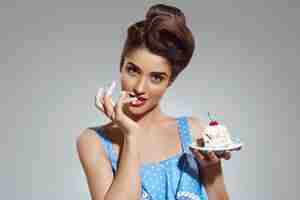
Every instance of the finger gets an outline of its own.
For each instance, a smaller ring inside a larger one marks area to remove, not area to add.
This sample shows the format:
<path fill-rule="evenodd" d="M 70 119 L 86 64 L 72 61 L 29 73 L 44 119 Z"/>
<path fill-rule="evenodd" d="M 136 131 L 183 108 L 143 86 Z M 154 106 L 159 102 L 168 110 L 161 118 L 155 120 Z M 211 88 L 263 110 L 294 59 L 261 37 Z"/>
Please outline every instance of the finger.
<path fill-rule="evenodd" d="M 196 158 L 200 160 L 205 160 L 205 156 L 200 152 L 202 151 L 195 151 Z"/>
<path fill-rule="evenodd" d="M 97 94 L 98 100 L 98 101 L 102 107 L 105 112 L 104 102 L 104 98 L 105 92 L 104 88 L 100 88 L 98 91 L 98 96 Z"/>
<path fill-rule="evenodd" d="M 224 155 L 225 151 L 219 151 L 215 152 L 215 153 L 218 158 L 222 158 Z"/>
<path fill-rule="evenodd" d="M 112 102 L 111 97 L 107 95 L 105 95 L 104 98 L 104 106 L 105 112 L 108 118 L 110 118 L 112 121 L 114 117 L 114 110 Z"/>
<path fill-rule="evenodd" d="M 103 88 L 99 88 L 97 92 L 97 94 L 95 98 L 95 102 L 96 106 L 102 110 L 103 111 L 104 111 L 103 104 L 104 103 L 103 100 L 103 95 L 104 91 Z"/>
<path fill-rule="evenodd" d="M 199 150 L 196 150 L 192 148 L 190 148 L 191 151 L 194 155 L 199 161 L 201 160 L 205 160 L 205 158 L 201 153 Z"/>
<path fill-rule="evenodd" d="M 117 81 L 113 80 L 108 90 L 107 89 L 107 94 L 109 95 L 113 95 L 112 94 L 116 86 L 116 82 Z"/>
<path fill-rule="evenodd" d="M 130 103 L 131 101 L 136 100 L 135 96 L 134 98 L 129 96 L 128 92 L 124 91 L 122 91 L 120 96 L 117 102 L 116 103 L 115 109 L 115 113 L 118 115 L 123 113 L 123 108 L 124 104 Z"/>
<path fill-rule="evenodd" d="M 207 157 L 209 161 L 215 162 L 219 161 L 219 159 L 214 152 L 210 151 L 209 150 Z"/>
<path fill-rule="evenodd" d="M 107 116 L 112 120 L 114 120 L 114 107 L 113 102 L 111 96 L 113 90 L 112 87 L 113 89 L 112 85 L 108 90 L 109 91 L 106 91 L 103 100 L 104 98 L 104 106 Z"/>
<path fill-rule="evenodd" d="M 116 86 L 116 84 L 117 84 L 115 80 L 113 80 L 109 88 L 108 89 L 106 94 L 110 96 L 111 97 L 114 90 L 115 90 Z M 113 98 L 109 98 L 109 100 L 110 100 L 112 105 L 114 106 L 115 105 L 112 99 Z"/>
<path fill-rule="evenodd" d="M 100 101 L 100 98 L 102 98 L 104 91 L 104 89 L 103 88 L 99 88 L 97 92 L 97 96 Z"/>
<path fill-rule="evenodd" d="M 120 115 L 122 113 L 122 109 L 126 99 L 127 94 L 128 95 L 125 91 L 121 91 L 121 95 L 119 97 L 118 101 L 116 102 L 115 111 L 116 115 Z"/>
<path fill-rule="evenodd" d="M 231 157 L 231 152 L 229 151 L 225 151 L 223 157 L 225 160 L 229 160 Z"/>
<path fill-rule="evenodd" d="M 98 97 L 96 96 L 95 95 L 95 99 L 94 102 L 95 100 L 94 104 L 96 108 L 103 112 L 104 112 L 103 104 L 100 102 Z"/>
<path fill-rule="evenodd" d="M 124 101 L 123 99 L 123 104 L 125 104 L 129 103 L 133 101 L 136 101 L 138 99 L 135 97 L 131 97 L 128 95 L 126 95 Z"/>

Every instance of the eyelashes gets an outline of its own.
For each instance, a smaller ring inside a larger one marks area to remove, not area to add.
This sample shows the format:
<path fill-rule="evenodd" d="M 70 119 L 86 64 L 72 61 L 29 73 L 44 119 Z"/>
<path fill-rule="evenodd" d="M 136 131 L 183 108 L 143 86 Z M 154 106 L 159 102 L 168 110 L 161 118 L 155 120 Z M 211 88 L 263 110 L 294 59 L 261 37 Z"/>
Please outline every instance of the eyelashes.
<path fill-rule="evenodd" d="M 126 72 L 131 76 L 138 76 L 136 75 L 140 74 L 140 69 L 137 67 L 131 64 L 128 64 L 126 67 Z M 161 75 L 154 72 L 150 74 L 151 78 L 151 81 L 155 83 L 159 83 L 163 81 L 164 80 L 164 76 Z"/>
<path fill-rule="evenodd" d="M 155 79 L 154 80 L 154 81 L 159 82 L 163 81 L 164 78 L 162 76 L 158 75 L 154 75 L 150 77 Z"/>
<path fill-rule="evenodd" d="M 129 65 L 126 67 L 127 72 L 130 73 L 137 73 L 138 71 L 138 70 L 135 66 Z"/>

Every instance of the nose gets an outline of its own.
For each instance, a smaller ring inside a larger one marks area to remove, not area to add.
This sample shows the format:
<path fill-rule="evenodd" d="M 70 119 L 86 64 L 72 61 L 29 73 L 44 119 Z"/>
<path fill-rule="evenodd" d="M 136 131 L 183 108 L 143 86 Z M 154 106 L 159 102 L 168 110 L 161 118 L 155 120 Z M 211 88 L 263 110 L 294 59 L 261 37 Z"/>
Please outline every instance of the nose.
<path fill-rule="evenodd" d="M 135 94 L 135 95 L 139 96 L 145 94 L 146 90 L 146 79 L 144 78 L 140 78 L 137 82 L 133 90 L 133 91 Z"/>

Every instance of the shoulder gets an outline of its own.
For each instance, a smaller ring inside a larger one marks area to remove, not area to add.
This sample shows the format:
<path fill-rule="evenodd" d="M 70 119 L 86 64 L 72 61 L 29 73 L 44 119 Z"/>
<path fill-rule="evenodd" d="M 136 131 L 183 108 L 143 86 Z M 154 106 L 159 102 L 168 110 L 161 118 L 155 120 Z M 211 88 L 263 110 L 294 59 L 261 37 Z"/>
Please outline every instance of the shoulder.
<path fill-rule="evenodd" d="M 188 125 L 189 123 L 190 132 L 193 138 L 201 138 L 206 125 L 205 126 L 205 122 L 199 118 L 194 116 L 189 116 L 188 118 L 187 116 Z"/>
<path fill-rule="evenodd" d="M 99 139 L 99 137 L 96 132 L 96 128 L 86 128 L 80 132 L 80 134 L 76 141 L 76 145 L 78 154 L 81 161 L 85 163 L 92 163 L 98 155 L 105 155 L 104 150 Z"/>
<path fill-rule="evenodd" d="M 101 130 L 101 134 L 105 135 L 105 137 L 109 139 L 113 144 L 120 144 L 121 142 L 120 134 L 117 133 L 119 129 L 110 123 L 111 124 L 107 124 L 97 127 L 93 127 L 84 129 L 80 134 L 76 141 L 77 151 L 79 155 L 80 159 L 88 163 L 93 162 L 95 158 L 100 156 L 104 159 L 108 159 L 100 138 L 100 137 L 97 132 L 97 130 Z"/>
<path fill-rule="evenodd" d="M 106 129 L 111 125 L 107 124 L 106 124 L 101 126 L 95 127 L 90 127 L 82 130 L 76 141 L 76 144 L 77 150 L 80 160 L 86 163 L 90 163 L 94 162 L 95 158 L 99 157 L 99 156 L 103 158 L 103 159 L 107 159 L 107 157 L 103 146 L 99 136 L 97 132 L 97 130 L 104 130 L 102 134 L 106 134 Z"/>
<path fill-rule="evenodd" d="M 93 128 L 87 128 L 81 131 L 79 136 L 76 141 L 78 155 L 80 160 L 81 164 L 86 176 L 89 189 L 92 197 L 95 198 L 99 198 L 103 199 L 105 194 L 112 182 L 113 178 L 112 169 L 110 161 L 106 154 L 99 137 L 96 132 L 99 127 L 95 127 Z"/>

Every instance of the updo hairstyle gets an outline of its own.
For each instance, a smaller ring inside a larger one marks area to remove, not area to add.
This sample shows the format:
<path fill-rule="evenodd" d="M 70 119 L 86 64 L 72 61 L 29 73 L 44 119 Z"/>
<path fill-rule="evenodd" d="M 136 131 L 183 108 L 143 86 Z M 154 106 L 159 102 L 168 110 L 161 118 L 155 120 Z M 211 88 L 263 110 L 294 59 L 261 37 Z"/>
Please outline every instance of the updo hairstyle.
<path fill-rule="evenodd" d="M 154 54 L 164 57 L 170 63 L 172 72 L 171 77 L 171 83 L 175 80 L 177 76 L 188 64 L 193 54 L 195 46 L 194 38 L 190 30 L 186 25 L 185 17 L 181 10 L 175 7 L 162 4 L 158 4 L 150 7 L 146 14 L 146 19 L 135 23 L 128 28 L 127 32 L 127 36 L 121 56 L 120 66 L 120 70 L 124 63 L 124 58 L 136 49 L 145 48 Z"/>

